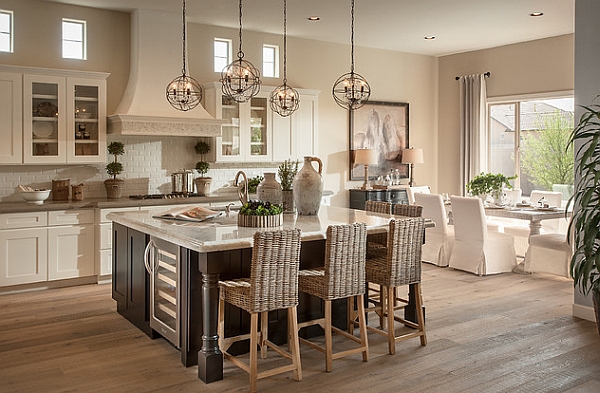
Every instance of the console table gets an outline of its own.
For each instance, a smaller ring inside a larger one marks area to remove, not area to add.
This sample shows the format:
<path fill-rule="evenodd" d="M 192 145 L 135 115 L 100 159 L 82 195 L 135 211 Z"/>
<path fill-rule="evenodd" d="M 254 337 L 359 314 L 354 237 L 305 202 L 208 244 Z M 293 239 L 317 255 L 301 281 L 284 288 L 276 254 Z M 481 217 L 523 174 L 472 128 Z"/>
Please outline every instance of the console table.
<path fill-rule="evenodd" d="M 394 188 L 392 189 L 372 189 L 368 190 L 358 189 L 349 189 L 350 195 L 349 208 L 356 209 L 364 210 L 366 201 L 368 200 L 389 202 L 393 204 L 408 204 L 409 202 L 406 188 Z"/>

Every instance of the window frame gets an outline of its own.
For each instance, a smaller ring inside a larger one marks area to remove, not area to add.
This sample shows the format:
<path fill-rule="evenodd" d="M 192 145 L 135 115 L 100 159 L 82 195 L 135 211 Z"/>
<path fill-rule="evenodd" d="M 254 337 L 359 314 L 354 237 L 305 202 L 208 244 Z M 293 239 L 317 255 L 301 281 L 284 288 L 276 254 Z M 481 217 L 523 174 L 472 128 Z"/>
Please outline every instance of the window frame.
<path fill-rule="evenodd" d="M 9 19 L 9 31 L 3 32 L 5 31 L 0 31 L 0 34 L 7 34 L 9 38 L 9 40 L 8 46 L 9 44 L 8 50 L 2 50 L 2 48 L 0 48 L 0 52 L 9 53 L 14 53 L 14 12 L 9 10 L 0 9 L 0 14 L 8 15 Z"/>
<path fill-rule="evenodd" d="M 233 60 L 232 48 L 233 42 L 231 39 L 228 39 L 216 37 L 213 40 L 213 71 L 218 73 L 222 72 L 224 68 L 228 66 Z M 225 62 L 225 66 L 217 70 L 217 59 L 223 59 L 223 57 L 218 57 L 216 51 L 216 47 L 215 47 L 217 43 L 223 43 L 227 44 L 227 58 Z"/>
<path fill-rule="evenodd" d="M 62 45 L 62 59 L 81 60 L 87 60 L 87 21 L 69 18 L 62 18 L 61 26 L 62 30 L 62 37 L 61 41 Z M 80 25 L 82 34 L 81 41 L 77 41 L 72 39 L 66 39 L 64 33 L 65 23 Z M 76 42 L 81 43 L 81 57 L 75 57 L 65 56 L 65 42 Z"/>
<path fill-rule="evenodd" d="M 262 49 L 262 73 L 263 77 L 274 78 L 279 78 L 279 46 L 270 44 L 263 44 Z M 273 62 L 265 62 L 265 49 L 273 50 Z M 267 67 L 271 72 L 267 73 Z"/>
<path fill-rule="evenodd" d="M 491 145 L 492 141 L 491 134 L 492 130 L 491 123 L 491 107 L 495 105 L 515 105 L 514 115 L 516 120 L 521 118 L 521 103 L 529 101 L 539 101 L 568 98 L 574 99 L 575 95 L 573 90 L 565 90 L 563 91 L 558 91 L 517 95 L 494 97 L 488 97 L 486 104 L 486 117 L 485 130 L 487 143 L 486 146 L 486 166 L 485 171 L 489 173 L 491 166 L 492 147 Z M 514 124 L 515 140 L 513 153 L 514 155 L 514 173 L 521 174 L 521 122 L 520 120 Z M 513 182 L 515 188 L 521 188 L 521 180 L 519 175 Z"/>

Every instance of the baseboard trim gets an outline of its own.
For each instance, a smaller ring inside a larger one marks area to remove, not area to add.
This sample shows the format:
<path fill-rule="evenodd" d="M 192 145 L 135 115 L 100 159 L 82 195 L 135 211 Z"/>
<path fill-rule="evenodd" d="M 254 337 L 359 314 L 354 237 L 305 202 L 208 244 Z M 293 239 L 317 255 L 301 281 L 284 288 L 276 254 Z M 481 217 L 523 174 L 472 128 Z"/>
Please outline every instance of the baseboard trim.
<path fill-rule="evenodd" d="M 595 322 L 595 315 L 593 307 L 585 306 L 577 304 L 573 304 L 572 310 L 573 316 L 577 317 L 578 318 L 590 321 Z"/>

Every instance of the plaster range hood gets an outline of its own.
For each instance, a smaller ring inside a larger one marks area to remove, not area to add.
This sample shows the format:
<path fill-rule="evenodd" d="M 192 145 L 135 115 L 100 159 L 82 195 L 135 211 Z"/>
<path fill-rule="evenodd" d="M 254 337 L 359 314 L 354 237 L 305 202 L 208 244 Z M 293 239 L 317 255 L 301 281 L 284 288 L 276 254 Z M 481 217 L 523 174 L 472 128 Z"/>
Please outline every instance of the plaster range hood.
<path fill-rule="evenodd" d="M 221 136 L 221 126 L 226 121 L 212 117 L 201 105 L 191 110 L 184 112 L 175 109 L 166 101 L 165 88 L 174 78 L 181 74 L 182 64 L 182 54 L 181 17 L 177 15 L 143 10 L 134 10 L 131 15 L 131 52 L 129 80 L 121 102 L 113 115 L 108 116 L 108 130 L 109 134 L 152 136 Z"/>

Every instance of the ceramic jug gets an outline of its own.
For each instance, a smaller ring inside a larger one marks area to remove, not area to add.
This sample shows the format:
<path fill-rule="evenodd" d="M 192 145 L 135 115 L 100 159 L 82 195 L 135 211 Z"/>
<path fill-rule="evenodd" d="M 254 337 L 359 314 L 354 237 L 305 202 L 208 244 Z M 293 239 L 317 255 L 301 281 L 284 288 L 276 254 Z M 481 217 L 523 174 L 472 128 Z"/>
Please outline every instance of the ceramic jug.
<path fill-rule="evenodd" d="M 268 173 L 264 173 L 264 178 L 257 187 L 257 198 L 261 201 L 269 202 L 273 204 L 282 204 L 282 187 L 277 181 L 275 177 L 275 173 L 270 173 L 266 172 Z"/>
<path fill-rule="evenodd" d="M 293 182 L 293 194 L 297 212 L 302 215 L 317 215 L 321 203 L 323 186 L 322 173 L 322 169 L 323 165 L 321 160 L 317 157 L 305 156 L 302 169 L 295 175 Z M 313 160 L 318 163 L 318 172 L 312 165 Z"/>

